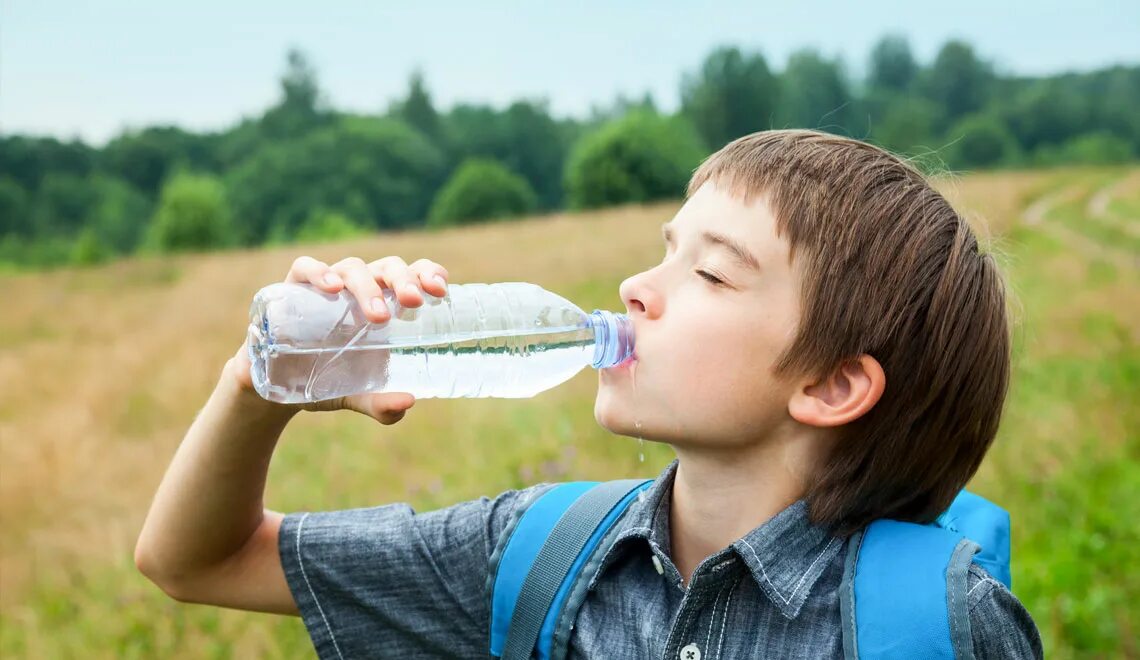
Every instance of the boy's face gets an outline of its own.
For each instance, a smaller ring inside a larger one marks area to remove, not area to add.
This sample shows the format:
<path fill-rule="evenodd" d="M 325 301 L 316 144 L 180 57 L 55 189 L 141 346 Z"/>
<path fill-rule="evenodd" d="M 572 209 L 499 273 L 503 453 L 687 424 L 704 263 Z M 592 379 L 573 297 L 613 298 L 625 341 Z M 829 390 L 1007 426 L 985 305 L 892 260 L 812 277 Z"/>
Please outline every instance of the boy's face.
<path fill-rule="evenodd" d="M 788 242 L 775 234 L 775 220 L 762 196 L 746 205 L 706 182 L 684 205 L 668 225 L 670 237 L 662 263 L 625 280 L 619 290 L 634 325 L 636 361 L 626 366 L 600 370 L 595 412 L 597 422 L 614 433 L 665 442 L 677 446 L 736 448 L 762 441 L 792 421 L 786 408 L 796 383 L 773 375 L 774 361 L 794 339 L 799 317 L 799 277 L 790 267 Z M 736 241 L 758 263 L 758 270 L 744 264 L 730 249 L 702 237 L 707 232 Z M 722 280 L 723 285 L 709 281 L 701 272 Z"/>

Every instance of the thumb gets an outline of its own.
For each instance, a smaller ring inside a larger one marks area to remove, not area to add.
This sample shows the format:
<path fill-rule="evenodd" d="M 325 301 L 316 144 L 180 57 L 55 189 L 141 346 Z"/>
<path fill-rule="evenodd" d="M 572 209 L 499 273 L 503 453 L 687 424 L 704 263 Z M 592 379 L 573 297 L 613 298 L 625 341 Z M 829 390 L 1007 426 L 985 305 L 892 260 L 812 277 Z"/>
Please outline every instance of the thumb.
<path fill-rule="evenodd" d="M 348 397 L 347 407 L 361 413 L 369 416 L 383 424 L 388 425 L 394 424 L 402 419 L 408 410 L 414 406 L 415 398 L 412 394 L 401 392 L 391 392 L 389 393 L 366 393 Z"/>

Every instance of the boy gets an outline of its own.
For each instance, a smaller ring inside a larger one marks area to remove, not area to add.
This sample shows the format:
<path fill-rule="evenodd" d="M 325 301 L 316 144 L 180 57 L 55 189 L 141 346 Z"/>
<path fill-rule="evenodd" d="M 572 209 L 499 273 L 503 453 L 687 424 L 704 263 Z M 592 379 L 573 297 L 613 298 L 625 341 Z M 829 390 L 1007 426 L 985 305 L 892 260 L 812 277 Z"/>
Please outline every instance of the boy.
<path fill-rule="evenodd" d="M 634 398 L 630 365 L 600 371 L 596 421 L 613 432 L 668 443 L 678 456 L 616 524 L 620 528 L 602 556 L 572 630 L 570 658 L 646 658 L 841 657 L 843 653 L 839 592 L 848 536 L 880 517 L 927 523 L 940 514 L 975 472 L 996 432 L 1011 368 L 1004 285 L 993 257 L 981 253 L 969 226 L 917 172 L 887 152 L 861 142 L 814 131 L 765 131 L 738 139 L 707 159 L 692 176 L 685 205 L 665 227 L 663 262 L 622 282 L 620 293 L 635 326 L 638 392 Z M 345 511 L 281 514 L 264 509 L 261 500 L 269 459 L 280 432 L 298 410 L 352 409 L 395 424 L 414 403 L 409 394 L 368 394 L 292 408 L 264 401 L 252 391 L 244 346 L 227 364 L 221 381 L 188 433 L 158 491 L 135 550 L 139 569 L 179 601 L 302 615 L 320 658 L 488 656 L 488 561 L 513 512 L 538 486 L 418 515 L 403 503 Z M 1041 657 L 1039 634 L 1024 607 L 982 567 L 971 565 L 967 577 L 969 627 L 958 657 Z M 382 286 L 395 288 L 402 305 L 420 305 L 420 289 L 441 296 L 447 271 L 436 263 L 387 257 L 371 264 L 349 258 L 330 267 L 309 258 L 299 258 L 286 279 L 354 293 L 367 310 Z M 371 318 L 386 320 L 382 305 Z"/>

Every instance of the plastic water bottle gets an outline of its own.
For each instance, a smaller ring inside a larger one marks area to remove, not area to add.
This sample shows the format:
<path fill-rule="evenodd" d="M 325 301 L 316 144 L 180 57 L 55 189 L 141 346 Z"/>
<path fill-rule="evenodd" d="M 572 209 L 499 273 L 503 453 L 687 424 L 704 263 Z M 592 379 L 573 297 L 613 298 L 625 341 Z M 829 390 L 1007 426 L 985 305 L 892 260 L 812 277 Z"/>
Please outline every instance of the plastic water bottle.
<path fill-rule="evenodd" d="M 531 283 L 451 284 L 442 299 L 420 290 L 425 303 L 416 309 L 400 306 L 392 289 L 382 290 L 392 316 L 386 323 L 371 323 L 347 289 L 332 294 L 309 284 L 277 283 L 264 287 L 255 296 L 250 308 L 249 351 L 253 384 L 262 398 L 283 403 L 311 402 L 364 392 L 409 392 L 418 398 L 447 397 L 529 397 L 562 383 L 588 365 L 598 369 L 619 365 L 633 354 L 633 328 L 627 315 L 598 310 L 588 314 L 567 300 Z"/>

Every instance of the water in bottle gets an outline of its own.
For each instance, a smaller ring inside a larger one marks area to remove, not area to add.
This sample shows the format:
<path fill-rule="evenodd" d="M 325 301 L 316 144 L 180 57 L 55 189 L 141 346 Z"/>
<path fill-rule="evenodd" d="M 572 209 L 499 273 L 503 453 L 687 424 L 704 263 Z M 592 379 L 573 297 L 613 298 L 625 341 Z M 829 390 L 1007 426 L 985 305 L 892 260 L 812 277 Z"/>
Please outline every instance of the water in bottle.
<path fill-rule="evenodd" d="M 253 382 L 258 393 L 268 400 L 286 403 L 311 402 L 364 392 L 409 392 L 418 398 L 445 397 L 530 397 L 566 381 L 588 365 L 598 369 L 616 366 L 632 357 L 634 336 L 628 316 L 601 310 L 586 313 L 571 302 L 536 285 L 517 281 L 491 284 L 452 284 L 443 298 L 420 291 L 425 303 L 417 308 L 402 308 L 391 289 L 382 290 L 392 316 L 386 323 L 371 323 L 347 289 L 332 294 L 307 283 L 276 283 L 263 288 L 255 296 L 250 308 L 249 352 Z"/>

